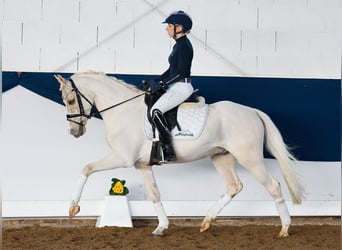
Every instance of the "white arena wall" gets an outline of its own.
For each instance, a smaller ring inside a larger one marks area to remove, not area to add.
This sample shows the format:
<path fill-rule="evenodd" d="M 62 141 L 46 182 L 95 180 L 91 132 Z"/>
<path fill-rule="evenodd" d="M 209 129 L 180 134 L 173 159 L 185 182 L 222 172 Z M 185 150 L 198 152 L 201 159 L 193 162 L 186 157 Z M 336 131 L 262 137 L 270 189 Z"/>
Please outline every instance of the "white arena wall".
<path fill-rule="evenodd" d="M 20 72 L 77 72 L 91 70 L 117 74 L 158 74 L 167 68 L 167 56 L 173 44 L 167 36 L 161 21 L 173 10 L 182 9 L 190 13 L 194 21 L 194 27 L 190 36 L 195 52 L 192 75 L 209 76 L 274 77 L 340 79 L 341 70 L 342 0 L 221 0 L 208 1 L 200 0 L 97 0 L 3 0 L 2 70 Z M 81 170 L 85 164 L 103 157 L 108 151 L 104 138 L 104 128 L 101 120 L 93 119 L 89 121 L 86 135 L 76 140 L 68 134 L 64 107 L 18 86 L 4 93 L 2 97 L 1 170 L 2 200 L 2 217 L 67 217 L 71 193 Z M 203 216 L 210 207 L 225 191 L 224 183 L 207 158 L 194 163 L 153 167 L 167 214 L 171 216 Z M 281 182 L 285 199 L 293 216 L 336 216 L 341 214 L 341 162 L 298 162 L 296 169 L 301 177 L 307 193 L 302 206 L 292 206 L 287 188 L 275 160 L 265 159 L 268 169 Z M 154 217 L 152 205 L 138 173 L 132 168 L 96 173 L 88 179 L 81 201 L 81 216 L 100 216 L 113 176 L 125 180 L 130 191 L 128 196 L 132 217 Z M 244 184 L 244 190 L 222 211 L 221 216 L 272 216 L 277 214 L 273 203 L 263 187 L 248 173 L 241 166 L 237 166 L 238 174 Z"/>
<path fill-rule="evenodd" d="M 161 23 L 169 13 L 175 10 L 182 9 L 190 13 L 194 22 L 194 26 L 190 35 L 195 51 L 192 71 L 192 75 L 205 75 L 283 77 L 327 78 L 338 79 L 340 75 L 341 52 L 342 6 L 341 0 L 217 0 L 211 1 L 197 0 L 40 0 L 3 0 L 3 71 L 60 72 L 71 72 L 93 70 L 109 73 L 132 74 L 160 74 L 167 66 L 167 56 L 173 44 L 166 34 L 165 27 Z"/>

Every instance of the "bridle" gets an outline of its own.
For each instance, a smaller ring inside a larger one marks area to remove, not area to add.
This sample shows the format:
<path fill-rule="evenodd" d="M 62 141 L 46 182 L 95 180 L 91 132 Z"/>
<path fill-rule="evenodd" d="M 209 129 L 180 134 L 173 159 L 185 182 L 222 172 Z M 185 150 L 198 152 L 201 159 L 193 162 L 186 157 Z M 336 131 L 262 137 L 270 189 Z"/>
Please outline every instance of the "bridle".
<path fill-rule="evenodd" d="M 79 108 L 79 113 L 77 114 L 68 114 L 66 115 L 67 121 L 72 122 L 80 126 L 84 126 L 84 123 L 80 122 L 73 120 L 73 118 L 82 117 L 86 117 L 84 118 L 89 119 L 97 114 L 100 114 L 108 110 L 118 106 L 146 94 L 147 92 L 145 91 L 142 93 L 132 97 L 128 99 L 108 107 L 99 111 L 92 108 L 96 106 L 86 97 L 86 96 L 82 94 L 76 86 L 73 80 L 70 78 L 69 80 L 71 84 L 72 88 L 71 92 L 68 95 L 73 92 L 75 92 L 77 101 Z M 92 106 L 90 114 L 86 114 L 84 110 L 84 107 L 82 102 L 82 98 Z"/>

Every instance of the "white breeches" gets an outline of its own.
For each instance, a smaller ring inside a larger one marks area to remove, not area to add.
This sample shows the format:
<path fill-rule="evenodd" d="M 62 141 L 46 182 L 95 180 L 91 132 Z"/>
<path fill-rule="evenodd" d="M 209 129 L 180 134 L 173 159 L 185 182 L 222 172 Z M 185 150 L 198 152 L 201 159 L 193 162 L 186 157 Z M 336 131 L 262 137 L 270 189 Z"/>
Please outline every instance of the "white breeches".
<path fill-rule="evenodd" d="M 170 110 L 185 101 L 193 92 L 193 88 L 191 84 L 192 83 L 181 82 L 177 82 L 173 84 L 168 88 L 168 89 L 158 100 L 152 107 L 151 110 L 151 117 L 152 115 L 153 110 L 157 109 L 164 113 Z"/>

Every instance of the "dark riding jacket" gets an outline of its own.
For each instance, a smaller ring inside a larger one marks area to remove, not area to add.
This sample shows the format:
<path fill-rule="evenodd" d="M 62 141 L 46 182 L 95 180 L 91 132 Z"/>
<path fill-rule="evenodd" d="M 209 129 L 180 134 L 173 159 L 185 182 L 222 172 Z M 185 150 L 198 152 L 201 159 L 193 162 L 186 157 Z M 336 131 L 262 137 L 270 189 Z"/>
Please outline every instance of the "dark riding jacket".
<path fill-rule="evenodd" d="M 175 44 L 171 53 L 168 58 L 169 64 L 169 68 L 158 78 L 154 80 L 158 82 L 162 81 L 168 85 L 181 80 L 185 78 L 190 78 L 191 72 L 191 67 L 193 56 L 193 48 L 191 43 L 189 39 L 184 35 L 176 40 L 176 44 Z"/>

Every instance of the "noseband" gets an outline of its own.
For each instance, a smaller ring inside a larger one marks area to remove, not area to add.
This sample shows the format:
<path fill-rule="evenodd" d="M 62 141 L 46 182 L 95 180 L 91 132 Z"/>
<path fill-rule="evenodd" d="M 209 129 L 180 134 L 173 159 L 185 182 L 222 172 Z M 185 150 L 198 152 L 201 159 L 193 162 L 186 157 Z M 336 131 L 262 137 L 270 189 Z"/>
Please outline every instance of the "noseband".
<path fill-rule="evenodd" d="M 71 93 L 72 92 L 74 91 L 76 95 L 77 101 L 79 108 L 79 114 L 68 114 L 66 115 L 67 121 L 72 122 L 79 125 L 79 126 L 83 126 L 85 125 L 81 122 L 74 121 L 73 118 L 82 117 L 89 119 L 92 117 L 93 113 L 91 113 L 88 115 L 85 113 L 82 101 L 82 98 L 86 100 L 91 106 L 95 106 L 90 102 L 88 98 L 81 93 L 76 86 L 73 80 L 70 77 L 69 81 L 71 82 L 72 89 Z"/>
<path fill-rule="evenodd" d="M 72 122 L 79 125 L 80 126 L 84 126 L 84 125 L 81 120 L 81 122 L 74 121 L 73 118 L 82 117 L 89 119 L 97 113 L 98 114 L 99 114 L 127 102 L 146 94 L 145 90 L 144 92 L 133 97 L 111 106 L 99 111 L 91 111 L 89 115 L 85 113 L 82 101 L 82 97 L 85 100 L 93 107 L 95 106 L 88 98 L 79 91 L 74 82 L 70 77 L 69 80 L 71 82 L 72 90 L 71 92 L 75 91 L 80 113 L 76 114 L 68 114 L 66 115 L 67 121 Z"/>

